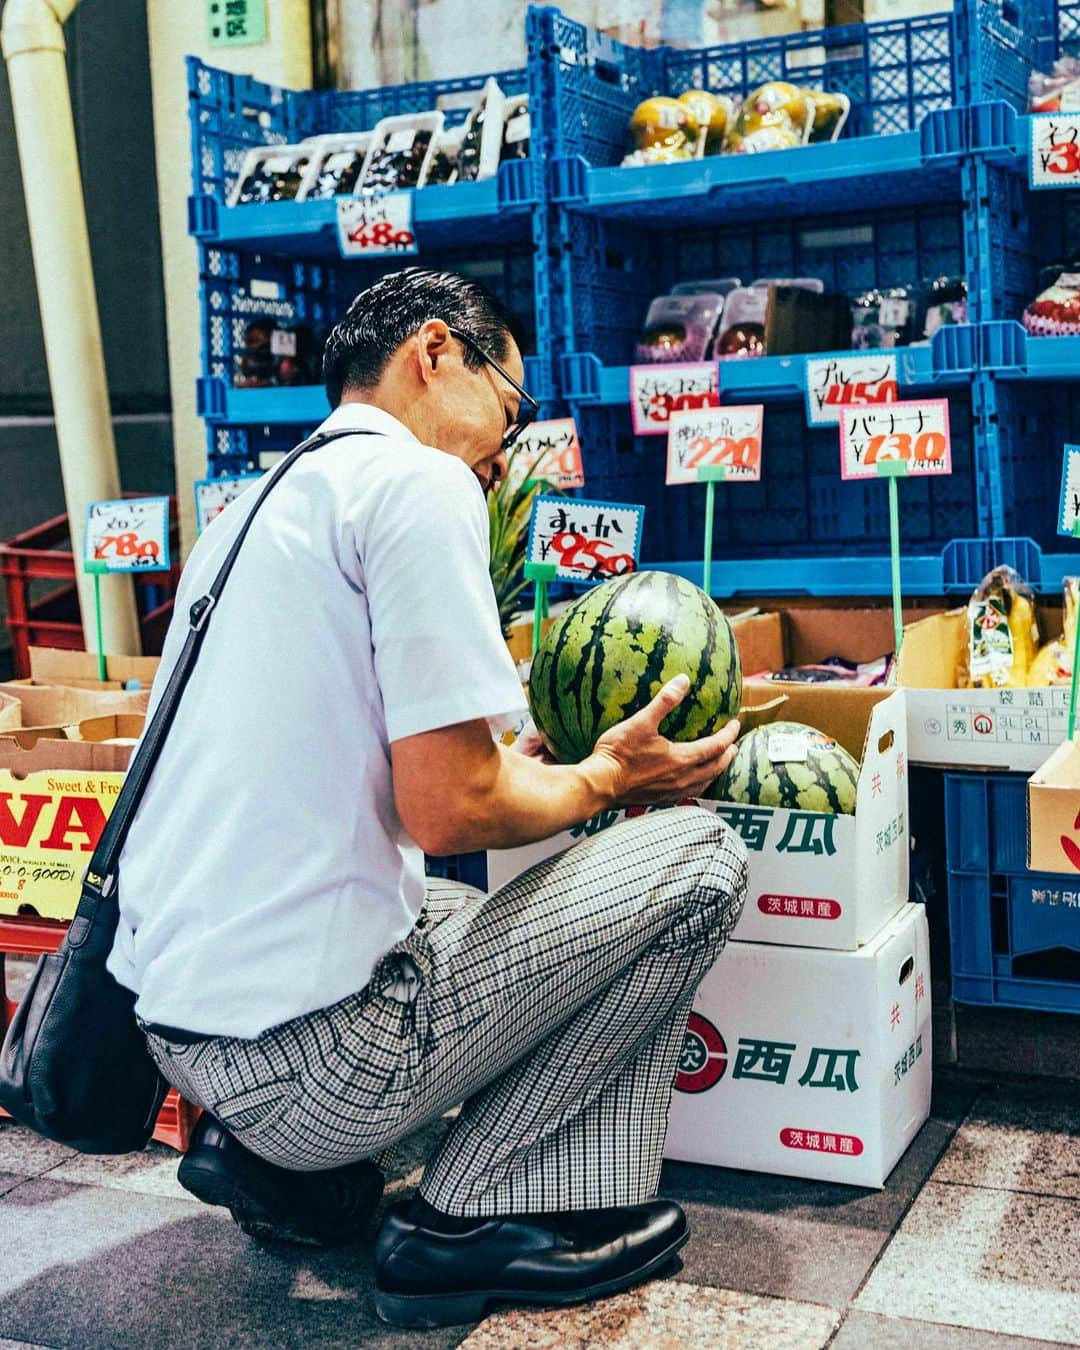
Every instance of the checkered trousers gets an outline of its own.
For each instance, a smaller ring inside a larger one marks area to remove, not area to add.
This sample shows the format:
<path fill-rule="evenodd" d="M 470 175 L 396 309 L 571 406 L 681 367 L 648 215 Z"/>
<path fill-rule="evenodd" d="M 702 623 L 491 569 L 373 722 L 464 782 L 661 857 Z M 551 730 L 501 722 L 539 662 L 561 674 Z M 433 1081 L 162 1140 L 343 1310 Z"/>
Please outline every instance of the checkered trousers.
<path fill-rule="evenodd" d="M 684 808 L 650 814 L 615 826 L 534 867 L 490 897 L 460 884 L 431 880 L 424 912 L 414 931 L 383 959 L 366 989 L 328 1008 L 270 1029 L 252 1041 L 223 1037 L 187 1046 L 147 1038 L 166 1077 L 189 1099 L 205 1107 L 248 1148 L 273 1163 L 299 1170 L 325 1169 L 375 1155 L 460 1102 L 465 1106 L 426 1169 L 420 1191 L 442 1211 L 465 1217 L 636 1204 L 656 1193 L 674 1074 L 692 998 L 739 916 L 746 892 L 746 855 L 740 840 L 711 812 Z"/>

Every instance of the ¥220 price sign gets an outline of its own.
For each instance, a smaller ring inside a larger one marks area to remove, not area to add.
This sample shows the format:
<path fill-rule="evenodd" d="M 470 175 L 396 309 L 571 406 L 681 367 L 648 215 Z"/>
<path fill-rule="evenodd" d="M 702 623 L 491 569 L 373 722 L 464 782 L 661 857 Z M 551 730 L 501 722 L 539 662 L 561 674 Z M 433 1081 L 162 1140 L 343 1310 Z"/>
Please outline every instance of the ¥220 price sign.
<path fill-rule="evenodd" d="M 634 571 L 639 557 L 644 506 L 538 495 L 534 501 L 528 545 L 528 563 L 555 566 L 553 579 L 582 583 L 602 581 Z"/>
<path fill-rule="evenodd" d="M 668 486 L 701 482 L 700 471 L 705 468 L 723 469 L 723 478 L 727 481 L 752 482 L 761 479 L 763 405 L 734 405 L 691 411 L 677 411 L 670 414 L 666 482 Z"/>
<path fill-rule="evenodd" d="M 337 223 L 340 252 L 343 257 L 362 258 L 411 255 L 419 251 L 413 224 L 413 192 L 404 190 L 359 197 L 340 197 L 337 206 Z"/>
<path fill-rule="evenodd" d="M 86 562 L 96 564 L 99 571 L 142 571 L 165 570 L 170 569 L 168 518 L 168 497 L 147 497 L 93 503 L 89 506 L 84 554 Z"/>

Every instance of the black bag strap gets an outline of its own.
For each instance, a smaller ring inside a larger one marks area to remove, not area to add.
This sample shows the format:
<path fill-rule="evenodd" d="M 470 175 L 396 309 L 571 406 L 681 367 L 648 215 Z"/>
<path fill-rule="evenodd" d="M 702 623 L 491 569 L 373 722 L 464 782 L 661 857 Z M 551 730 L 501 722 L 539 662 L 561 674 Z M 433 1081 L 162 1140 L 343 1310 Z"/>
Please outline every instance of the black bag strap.
<path fill-rule="evenodd" d="M 276 468 L 260 492 L 207 593 L 194 602 L 189 611 L 189 633 L 165 690 L 129 768 L 120 792 L 87 869 L 82 886 L 106 898 L 114 888 L 117 864 L 130 827 L 175 716 L 182 695 L 195 664 L 210 618 L 253 521 L 270 492 L 298 459 L 332 441 L 346 436 L 382 434 L 356 429 L 315 434 L 295 447 Z"/>

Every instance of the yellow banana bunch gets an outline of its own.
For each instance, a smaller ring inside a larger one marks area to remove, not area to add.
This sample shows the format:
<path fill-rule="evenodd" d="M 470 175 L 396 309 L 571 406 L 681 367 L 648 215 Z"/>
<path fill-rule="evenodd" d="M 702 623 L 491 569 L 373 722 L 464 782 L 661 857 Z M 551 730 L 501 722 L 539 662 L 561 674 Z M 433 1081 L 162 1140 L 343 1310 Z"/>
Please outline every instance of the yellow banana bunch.
<path fill-rule="evenodd" d="M 1064 601 L 1063 636 L 1042 646 L 1032 665 L 1028 677 L 1028 686 L 1056 686 L 1071 684 L 1078 601 L 1080 594 L 1080 578 L 1067 576 L 1064 580 Z"/>
<path fill-rule="evenodd" d="M 968 607 L 967 622 L 967 639 L 957 674 L 957 686 L 976 688 L 1014 688 L 1026 686 L 1036 656 L 1039 639 L 1034 593 L 1011 567 L 998 567 L 989 573 L 974 593 Z"/>

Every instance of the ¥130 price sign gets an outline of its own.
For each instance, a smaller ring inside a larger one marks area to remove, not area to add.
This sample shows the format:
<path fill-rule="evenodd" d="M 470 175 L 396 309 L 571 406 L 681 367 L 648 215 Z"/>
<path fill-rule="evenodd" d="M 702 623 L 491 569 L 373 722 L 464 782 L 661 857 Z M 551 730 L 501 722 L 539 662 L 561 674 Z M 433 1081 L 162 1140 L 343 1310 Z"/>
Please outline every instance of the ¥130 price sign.
<path fill-rule="evenodd" d="M 806 358 L 805 384 L 807 421 L 809 425 L 839 424 L 841 407 L 849 405 L 861 406 L 895 402 L 899 399 L 896 355 L 879 353 L 872 356 L 855 354 Z"/>
<path fill-rule="evenodd" d="M 645 506 L 553 497 L 540 495 L 534 501 L 526 559 L 533 564 L 555 566 L 554 579 L 583 583 L 603 581 L 636 570 Z"/>
<path fill-rule="evenodd" d="M 516 486 L 529 479 L 541 481 L 563 490 L 584 486 L 585 481 L 581 450 L 574 418 L 562 418 L 531 423 L 520 436 L 512 449 L 509 464 L 509 482 Z"/>
<path fill-rule="evenodd" d="M 670 416 L 676 411 L 695 411 L 719 405 L 718 366 L 716 362 L 634 365 L 630 370 L 630 394 L 633 431 L 635 435 L 659 435 L 668 433 Z"/>
<path fill-rule="evenodd" d="M 1030 116 L 1029 177 L 1030 188 L 1039 190 L 1071 188 L 1080 184 L 1080 112 L 1062 112 Z"/>
<path fill-rule="evenodd" d="M 224 477 L 196 482 L 194 487 L 195 495 L 197 530 L 201 534 L 208 524 L 214 519 L 229 505 L 260 479 L 258 474 Z"/>
<path fill-rule="evenodd" d="M 337 204 L 337 223 L 340 252 L 346 258 L 367 258 L 416 254 L 419 250 L 413 225 L 413 191 L 402 190 L 357 197 L 340 197 Z"/>
<path fill-rule="evenodd" d="M 145 497 L 95 503 L 89 505 L 85 546 L 86 563 L 96 563 L 101 571 L 141 571 L 166 570 L 170 569 L 168 518 L 168 497 Z"/>

